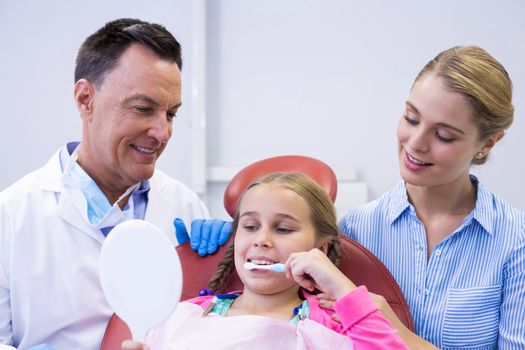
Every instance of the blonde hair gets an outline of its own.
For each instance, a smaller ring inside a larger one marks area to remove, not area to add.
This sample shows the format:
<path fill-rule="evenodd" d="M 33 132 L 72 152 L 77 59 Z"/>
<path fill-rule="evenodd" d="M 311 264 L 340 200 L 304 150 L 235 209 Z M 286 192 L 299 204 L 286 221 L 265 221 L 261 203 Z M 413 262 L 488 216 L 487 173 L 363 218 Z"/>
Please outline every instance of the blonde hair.
<path fill-rule="evenodd" d="M 237 212 L 234 217 L 233 226 L 234 235 L 237 230 L 239 222 L 239 210 L 242 200 L 247 192 L 252 188 L 261 184 L 270 184 L 281 186 L 294 192 L 305 200 L 310 210 L 310 219 L 315 229 L 316 240 L 328 243 L 327 257 L 335 264 L 339 262 L 342 253 L 341 246 L 338 236 L 338 230 L 336 213 L 334 205 L 327 193 L 314 181 L 305 175 L 298 173 L 272 173 L 256 180 L 245 189 L 239 200 Z M 211 279 L 208 287 L 212 290 L 218 292 L 222 290 L 229 278 L 235 267 L 234 262 L 234 244 L 233 242 L 227 250 L 223 259 L 219 264 L 217 270 Z"/>
<path fill-rule="evenodd" d="M 448 89 L 464 96 L 472 107 L 474 121 L 478 127 L 480 140 L 484 140 L 497 133 L 503 132 L 513 123 L 514 108 L 512 104 L 512 82 L 503 65 L 482 48 L 475 46 L 457 46 L 444 51 L 428 62 L 415 79 L 414 84 L 423 77 L 431 73 L 443 79 Z M 474 158 L 472 164 L 482 164 L 486 162 L 488 154 L 481 158 Z"/>

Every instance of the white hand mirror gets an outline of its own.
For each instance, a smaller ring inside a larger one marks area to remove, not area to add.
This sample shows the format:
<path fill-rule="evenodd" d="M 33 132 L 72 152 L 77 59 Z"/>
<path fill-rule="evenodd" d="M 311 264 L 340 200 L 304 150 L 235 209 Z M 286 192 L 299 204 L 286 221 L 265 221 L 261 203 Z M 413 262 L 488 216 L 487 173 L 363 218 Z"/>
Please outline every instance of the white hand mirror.
<path fill-rule="evenodd" d="M 131 331 L 133 339 L 143 342 L 149 329 L 165 321 L 172 313 L 179 301 L 182 289 L 182 271 L 180 261 L 173 245 L 167 236 L 157 227 L 150 223 L 140 220 L 129 220 L 118 225 L 110 232 L 103 245 L 101 251 L 99 265 L 100 280 L 106 299 L 117 315 L 127 324 Z"/>

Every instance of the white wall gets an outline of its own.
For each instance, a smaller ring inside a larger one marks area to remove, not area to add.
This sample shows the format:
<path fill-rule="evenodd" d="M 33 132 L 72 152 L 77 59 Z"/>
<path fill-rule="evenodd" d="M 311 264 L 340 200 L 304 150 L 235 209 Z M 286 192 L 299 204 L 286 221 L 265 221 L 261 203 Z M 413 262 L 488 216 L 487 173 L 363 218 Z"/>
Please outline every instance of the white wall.
<path fill-rule="evenodd" d="M 488 188 L 525 211 L 525 188 L 521 179 L 525 174 L 525 164 L 520 150 L 525 150 L 525 63 L 525 1 L 464 0 L 418 1 L 277 0 L 255 1 L 223 0 L 209 2 L 208 41 L 208 87 L 209 164 L 246 164 L 271 155 L 296 153 L 318 157 L 332 165 L 355 166 L 360 178 L 369 184 L 370 198 L 375 198 L 399 181 L 395 139 L 395 128 L 413 80 L 424 64 L 442 50 L 456 45 L 475 44 L 485 48 L 505 65 L 514 81 L 515 123 L 505 139 L 497 146 L 489 163 L 475 171 Z"/>
<path fill-rule="evenodd" d="M 525 150 L 525 64 L 525 3 L 521 0 L 494 1 L 490 0 L 395 1 L 299 0 L 208 0 L 207 29 L 208 165 L 242 166 L 265 157 L 280 154 L 302 154 L 317 157 L 334 166 L 356 167 L 359 178 L 370 186 L 370 198 L 374 198 L 394 185 L 399 179 L 395 147 L 395 127 L 413 79 L 421 67 L 438 52 L 453 45 L 476 44 L 487 49 L 506 66 L 514 82 L 516 121 L 504 140 L 497 146 L 489 163 L 476 171 L 487 187 L 521 209 L 525 209 L 525 187 L 522 183 L 525 167 L 520 150 Z M 191 185 L 190 127 L 191 55 L 191 0 L 117 1 L 93 0 L 86 5 L 78 1 L 37 1 L 0 1 L 0 119 L 0 158 L 3 162 L 0 178 L 0 190 L 27 172 L 41 165 L 66 141 L 80 138 L 80 120 L 72 97 L 74 61 L 79 46 L 85 37 L 109 20 L 119 17 L 138 17 L 163 24 L 174 33 L 183 46 L 185 62 L 183 74 L 183 108 L 174 125 L 174 136 L 160 163 L 161 169 Z"/>

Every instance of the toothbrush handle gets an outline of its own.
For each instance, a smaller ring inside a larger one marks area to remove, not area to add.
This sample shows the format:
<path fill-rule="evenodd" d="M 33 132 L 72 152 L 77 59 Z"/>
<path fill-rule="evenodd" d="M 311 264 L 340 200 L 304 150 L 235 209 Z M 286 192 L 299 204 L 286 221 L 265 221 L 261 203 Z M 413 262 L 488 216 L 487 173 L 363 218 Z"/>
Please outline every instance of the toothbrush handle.
<path fill-rule="evenodd" d="M 284 272 L 285 270 L 285 265 L 281 263 L 279 263 L 271 265 L 271 270 L 277 272 Z"/>

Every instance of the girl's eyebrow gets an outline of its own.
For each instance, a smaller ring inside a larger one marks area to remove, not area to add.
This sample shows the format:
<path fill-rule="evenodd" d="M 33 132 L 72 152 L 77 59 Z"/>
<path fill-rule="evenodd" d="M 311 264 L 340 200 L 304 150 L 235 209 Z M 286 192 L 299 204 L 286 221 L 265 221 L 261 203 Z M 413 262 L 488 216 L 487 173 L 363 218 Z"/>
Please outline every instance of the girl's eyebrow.
<path fill-rule="evenodd" d="M 451 129 L 463 135 L 465 135 L 465 132 L 462 130 L 452 125 L 445 123 L 438 122 L 440 123 L 436 123 L 437 126 Z M 416 113 L 416 114 L 421 115 L 421 114 L 419 111 L 410 101 L 406 101 L 406 105 Z"/>
<path fill-rule="evenodd" d="M 301 222 L 293 216 L 288 214 L 282 213 L 278 213 L 277 216 L 279 216 L 279 217 L 292 220 L 296 222 Z"/>
<path fill-rule="evenodd" d="M 277 213 L 276 216 L 277 216 L 284 219 L 288 219 L 292 220 L 296 222 L 301 222 L 293 216 L 289 214 L 283 213 Z M 247 216 L 259 216 L 258 212 L 254 211 L 246 211 L 239 215 L 239 219 L 240 218 Z"/>
<path fill-rule="evenodd" d="M 241 218 L 245 216 L 256 216 L 259 214 L 255 211 L 248 211 L 241 213 L 242 214 L 238 217 Z"/>

